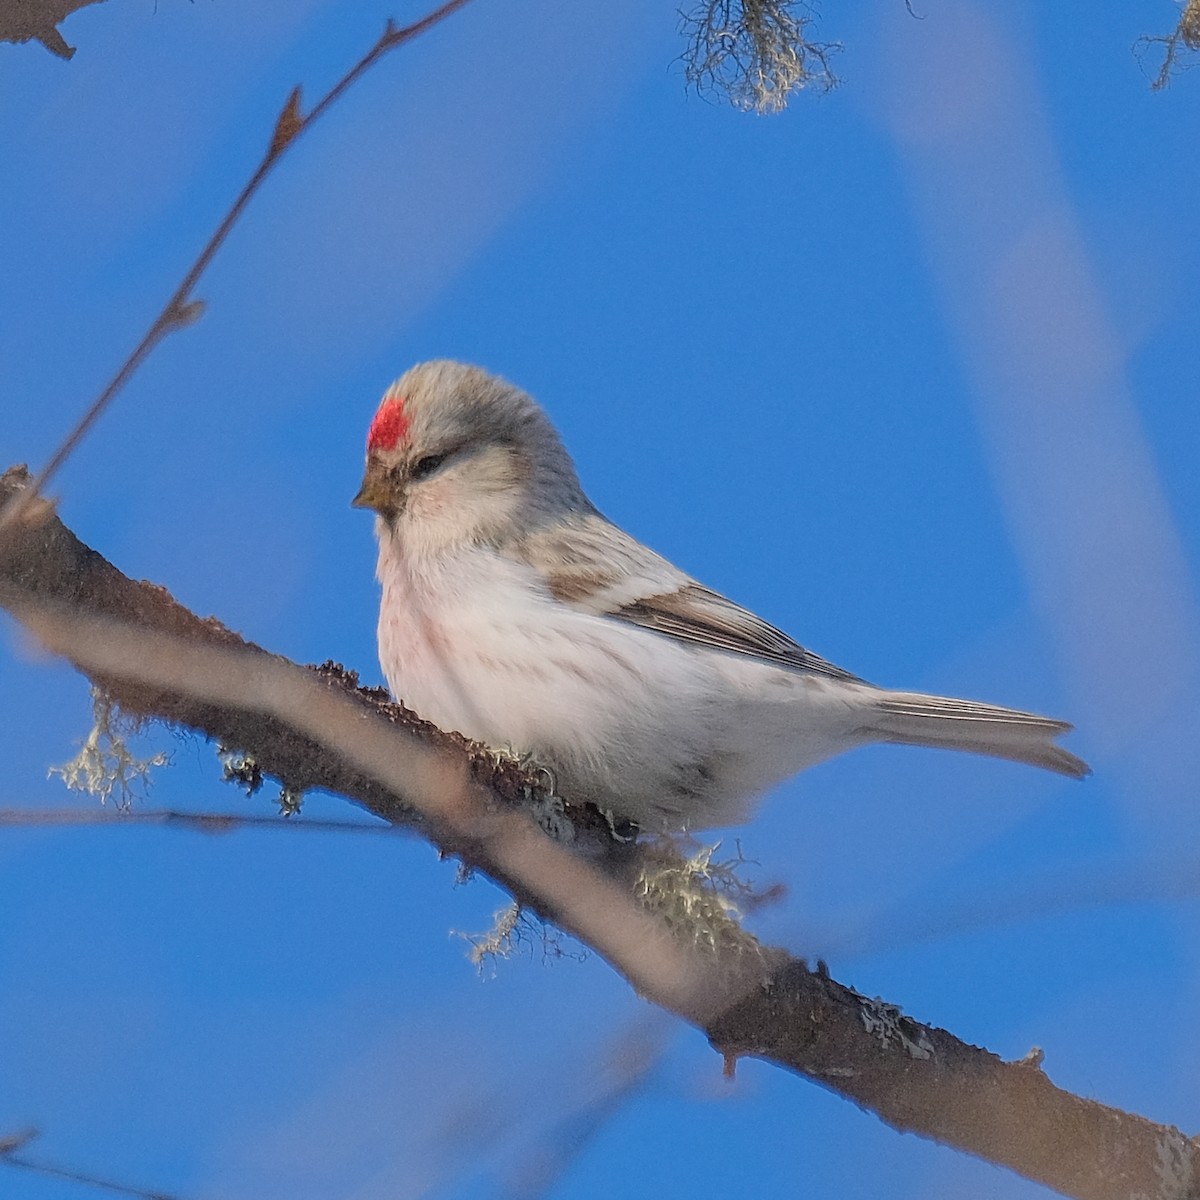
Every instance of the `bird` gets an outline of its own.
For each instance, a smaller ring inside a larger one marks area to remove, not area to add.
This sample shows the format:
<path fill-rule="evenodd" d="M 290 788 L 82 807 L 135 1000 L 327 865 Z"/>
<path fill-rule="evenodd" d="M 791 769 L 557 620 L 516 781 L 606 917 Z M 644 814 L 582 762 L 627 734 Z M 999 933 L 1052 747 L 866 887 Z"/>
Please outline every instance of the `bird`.
<path fill-rule="evenodd" d="M 584 493 L 572 459 L 545 410 L 525 391 L 477 366 L 436 359 L 413 366 L 386 390 L 369 426 L 364 478 L 352 505 L 374 511 L 381 593 L 377 635 L 380 664 L 391 694 L 432 724 L 547 770 L 560 797 L 654 833 L 690 832 L 747 822 L 763 792 L 807 767 L 873 742 L 950 748 L 1029 764 L 1079 779 L 1091 768 L 1055 740 L 1073 727 L 1064 721 L 980 702 L 877 687 L 812 652 L 761 618 L 693 578 L 604 517 Z"/>

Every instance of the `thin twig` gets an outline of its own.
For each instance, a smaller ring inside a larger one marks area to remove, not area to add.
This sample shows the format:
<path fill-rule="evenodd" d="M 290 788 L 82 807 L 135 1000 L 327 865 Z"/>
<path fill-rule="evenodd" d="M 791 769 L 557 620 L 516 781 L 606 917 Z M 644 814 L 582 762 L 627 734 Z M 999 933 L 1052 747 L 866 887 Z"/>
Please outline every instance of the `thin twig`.
<path fill-rule="evenodd" d="M 1181 51 L 1200 51 L 1200 0 L 1188 0 L 1176 28 L 1170 35 L 1144 35 L 1135 42 L 1134 49 L 1141 60 L 1155 47 L 1162 46 L 1163 60 L 1151 83 L 1152 90 L 1161 91 L 1167 87 L 1178 65 L 1177 59 Z"/>
<path fill-rule="evenodd" d="M 852 928 L 821 934 L 809 926 L 805 932 L 810 942 L 819 945 L 823 957 L 844 961 L 921 945 L 1108 906 L 1163 903 L 1200 896 L 1200 868 L 1192 855 L 1183 857 L 1150 859 L 1130 867 L 1115 863 L 1092 863 L 1075 874 L 1059 873 L 1007 889 L 1001 896 L 994 891 L 972 895 L 955 895 L 922 911 L 909 904 Z"/>
<path fill-rule="evenodd" d="M 13 1153 L 23 1148 L 40 1135 L 38 1129 L 31 1127 L 18 1131 L 17 1133 L 0 1136 L 0 1158 Z"/>
<path fill-rule="evenodd" d="M 138 1188 L 88 1173 L 74 1171 L 52 1165 L 31 1160 L 15 1153 L 37 1137 L 39 1132 L 35 1129 L 29 1129 L 0 1139 L 0 1164 L 31 1172 L 67 1180 L 140 1200 L 175 1200 L 172 1196 L 163 1192 Z"/>
<path fill-rule="evenodd" d="M 356 64 L 304 115 L 301 111 L 301 88 L 295 87 L 282 108 L 264 157 L 164 306 L 138 344 L 33 480 L 32 487 L 14 497 L 0 512 L 0 532 L 22 517 L 163 337 L 197 321 L 205 305 L 191 293 L 268 174 L 285 152 L 354 82 L 387 53 L 421 35 L 464 6 L 470 0 L 449 0 L 415 23 L 399 29 L 390 18 L 382 35 L 369 52 Z"/>
<path fill-rule="evenodd" d="M 588 1094 L 581 1106 L 569 1108 L 563 1116 L 541 1132 L 536 1146 L 509 1176 L 506 1191 L 508 1200 L 547 1200 L 603 1131 L 637 1098 L 644 1093 L 663 1062 L 671 1028 L 661 1014 L 654 1014 L 628 1029 L 613 1044 L 601 1070 L 586 1081 Z"/>
<path fill-rule="evenodd" d="M 402 826 L 358 821 L 214 813 L 197 813 L 167 809 L 138 811 L 93 809 L 79 810 L 21 809 L 0 809 L 0 828 L 25 828 L 150 825 L 183 827 L 210 834 L 221 834 L 247 828 L 263 828 L 412 837 L 412 831 Z"/>

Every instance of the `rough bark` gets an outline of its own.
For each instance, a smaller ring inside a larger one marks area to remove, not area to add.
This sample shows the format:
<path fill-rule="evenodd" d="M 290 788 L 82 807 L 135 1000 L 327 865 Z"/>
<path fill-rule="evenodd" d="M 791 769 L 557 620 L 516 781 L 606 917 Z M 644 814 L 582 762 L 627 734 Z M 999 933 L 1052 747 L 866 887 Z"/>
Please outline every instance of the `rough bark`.
<path fill-rule="evenodd" d="M 70 59 L 76 50 L 68 44 L 57 27 L 69 15 L 79 9 L 104 0 L 0 0 L 0 40 L 18 43 L 36 40 L 61 59 Z"/>

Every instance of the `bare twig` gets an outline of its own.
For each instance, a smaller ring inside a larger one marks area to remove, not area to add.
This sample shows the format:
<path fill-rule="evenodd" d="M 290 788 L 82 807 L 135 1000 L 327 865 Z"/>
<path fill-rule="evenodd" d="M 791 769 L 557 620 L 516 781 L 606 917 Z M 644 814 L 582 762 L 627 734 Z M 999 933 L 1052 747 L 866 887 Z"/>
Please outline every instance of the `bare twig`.
<path fill-rule="evenodd" d="M 0 532 L 22 516 L 162 339 L 197 320 L 203 312 L 204 302 L 193 297 L 194 288 L 269 173 L 287 149 L 319 119 L 321 115 L 369 69 L 392 50 L 421 35 L 470 2 L 466 0 L 449 0 L 416 22 L 400 29 L 390 19 L 375 45 L 305 114 L 301 110 L 301 89 L 297 86 L 287 99 L 277 119 L 269 145 L 261 161 L 137 346 L 37 474 L 30 489 L 24 490 L 0 510 Z"/>
<path fill-rule="evenodd" d="M 11 1134 L 0 1136 L 0 1156 L 7 1156 L 23 1148 L 39 1136 L 39 1131 L 35 1128 L 30 1127 Z"/>
<path fill-rule="evenodd" d="M 97 826 L 119 827 L 144 826 L 178 827 L 208 834 L 224 834 L 246 829 L 261 829 L 331 833 L 349 833 L 382 836 L 411 836 L 411 831 L 397 825 L 345 820 L 294 818 L 164 809 L 115 811 L 102 809 L 64 810 L 32 809 L 0 809 L 0 828 L 16 829 Z"/>
<path fill-rule="evenodd" d="M 886 914 L 855 930 L 833 932 L 820 938 L 824 956 L 844 960 L 938 941 L 994 928 L 1025 923 L 1084 909 L 1171 901 L 1200 896 L 1200 868 L 1192 857 L 1151 861 L 1134 868 L 1092 865 L 1076 879 L 1059 875 L 1000 898 L 994 894 L 960 897 L 927 911 Z M 0 809 L 0 829 L 96 827 L 123 828 L 150 826 L 181 829 L 212 835 L 262 829 L 287 832 L 412 837 L 414 831 L 402 825 L 379 822 L 161 809 L 50 809 L 33 807 Z M 757 911 L 762 902 L 754 896 L 741 907 Z M 768 903 L 776 897 L 773 888 L 765 895 Z M 675 869 L 686 869 L 686 861 Z"/>
<path fill-rule="evenodd" d="M 540 1134 L 537 1145 L 510 1174 L 507 1189 L 508 1200 L 543 1200 L 550 1196 L 597 1137 L 636 1097 L 645 1091 L 663 1060 L 669 1033 L 662 1017 L 641 1021 L 627 1030 L 610 1048 L 595 1078 L 589 1079 L 585 1102 L 574 1106 Z"/>
<path fill-rule="evenodd" d="M 172 1196 L 159 1191 L 139 1188 L 89 1173 L 70 1170 L 51 1164 L 30 1159 L 18 1153 L 39 1135 L 37 1130 L 29 1129 L 16 1134 L 0 1138 L 0 1165 L 70 1181 L 139 1200 L 173 1200 Z"/>
<path fill-rule="evenodd" d="M 549 1195 L 608 1122 L 644 1090 L 661 1062 L 676 1025 L 661 1011 L 640 1012 L 586 1058 L 576 1053 L 569 1074 L 529 1095 L 524 1077 L 495 1086 L 475 1075 L 470 1090 L 434 1117 L 435 1125 L 418 1152 L 424 1176 L 410 1191 L 422 1200 L 436 1200 L 461 1189 L 463 1182 L 487 1167 L 494 1167 L 498 1176 L 497 1191 L 513 1200 L 541 1200 Z"/>
<path fill-rule="evenodd" d="M 1181 51 L 1200 51 L 1200 0 L 1187 0 L 1175 30 L 1169 35 L 1145 35 L 1135 43 L 1135 50 L 1143 59 L 1154 47 L 1161 47 L 1163 60 L 1150 85 L 1154 91 L 1164 90 L 1177 67 Z"/>
<path fill-rule="evenodd" d="M 840 960 L 936 942 L 985 930 L 1031 922 L 1081 910 L 1129 904 L 1161 903 L 1200 896 L 1200 866 L 1193 856 L 1165 857 L 1131 866 L 1115 863 L 1093 863 L 1075 875 L 1060 871 L 1042 880 L 1014 886 L 998 896 L 994 888 L 983 894 L 951 896 L 935 907 L 919 910 L 906 903 L 903 911 L 883 914 L 851 929 L 832 931 L 820 938 L 823 954 Z"/>

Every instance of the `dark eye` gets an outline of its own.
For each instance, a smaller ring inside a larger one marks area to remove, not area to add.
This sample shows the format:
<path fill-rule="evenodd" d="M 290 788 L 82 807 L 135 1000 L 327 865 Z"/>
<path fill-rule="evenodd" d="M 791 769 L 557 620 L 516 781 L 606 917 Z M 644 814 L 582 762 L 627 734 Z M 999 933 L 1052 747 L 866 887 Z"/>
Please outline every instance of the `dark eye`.
<path fill-rule="evenodd" d="M 418 480 L 429 477 L 437 471 L 443 464 L 447 456 L 443 454 L 437 455 L 428 455 L 416 460 L 411 469 L 411 477 Z"/>

